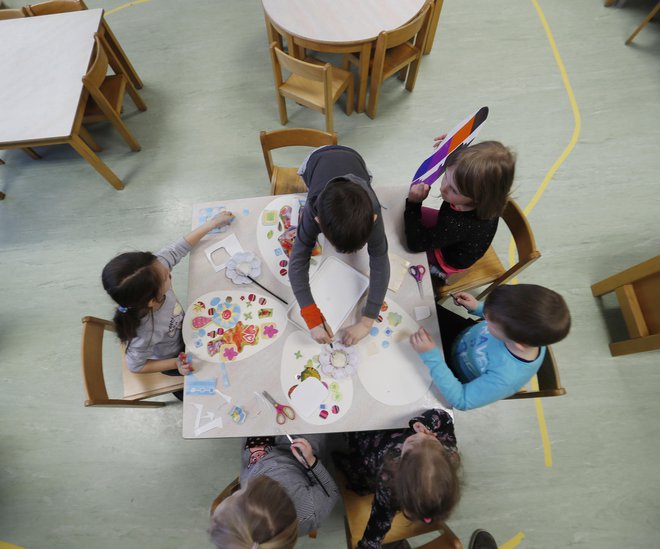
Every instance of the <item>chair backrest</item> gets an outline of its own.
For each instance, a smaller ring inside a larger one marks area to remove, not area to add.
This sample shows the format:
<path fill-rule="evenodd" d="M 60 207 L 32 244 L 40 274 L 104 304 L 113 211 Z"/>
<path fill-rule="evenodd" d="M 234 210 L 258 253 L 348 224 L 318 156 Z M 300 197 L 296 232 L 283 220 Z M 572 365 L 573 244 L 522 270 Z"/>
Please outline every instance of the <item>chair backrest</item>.
<path fill-rule="evenodd" d="M 25 6 L 26 14 L 29 16 L 37 16 L 76 11 L 86 10 L 87 8 L 83 0 L 50 0 L 37 4 Z"/>
<path fill-rule="evenodd" d="M 295 58 L 282 51 L 274 41 L 270 47 L 273 54 L 274 67 L 277 67 L 280 77 L 282 68 L 292 73 L 307 79 L 318 82 L 332 81 L 332 69 L 329 63 L 322 65 L 315 64 L 306 62 Z"/>
<path fill-rule="evenodd" d="M 383 31 L 379 34 L 378 41 L 383 43 L 382 45 L 387 49 L 395 47 L 416 37 L 415 44 L 422 48 L 424 47 L 428 26 L 431 5 L 428 1 L 419 13 L 410 21 L 399 28 L 389 31 Z"/>
<path fill-rule="evenodd" d="M 211 505 L 210 512 L 211 517 L 219 505 L 226 499 L 240 489 L 240 482 L 238 477 L 235 479 L 226 486 L 214 500 Z"/>
<path fill-rule="evenodd" d="M 107 55 L 104 49 L 100 38 L 97 33 L 94 34 L 95 44 L 90 65 L 87 72 L 83 77 L 83 82 L 92 92 L 91 88 L 99 88 L 103 82 L 107 74 L 109 63 Z"/>
<path fill-rule="evenodd" d="M 271 151 L 276 149 L 293 146 L 318 147 L 326 145 L 336 145 L 338 141 L 336 133 L 324 132 L 319 130 L 299 128 L 271 131 L 270 132 L 260 131 L 260 139 L 264 158 L 268 174 L 270 181 L 273 173 L 273 165 Z"/>
<path fill-rule="evenodd" d="M 501 216 L 509 229 L 514 240 L 517 251 L 519 262 L 529 262 L 541 256 L 536 248 L 535 239 L 530 225 L 524 213 L 513 199 L 509 199 Z"/>
<path fill-rule="evenodd" d="M 4 9 L 0 9 L 0 20 L 4 20 L 27 17 L 25 12 L 24 9 L 19 8 L 17 9 L 8 8 Z"/>
<path fill-rule="evenodd" d="M 82 320 L 83 327 L 81 355 L 82 363 L 83 382 L 87 397 L 85 402 L 85 406 L 89 406 L 109 401 L 103 371 L 103 340 L 105 331 L 115 331 L 114 326 L 110 321 L 90 316 L 85 316 Z"/>
<path fill-rule="evenodd" d="M 544 359 L 537 373 L 537 378 L 539 387 L 538 391 L 519 391 L 507 399 L 518 399 L 548 397 L 561 396 L 566 394 L 566 389 L 562 387 L 556 360 L 553 350 L 551 346 L 547 346 Z"/>

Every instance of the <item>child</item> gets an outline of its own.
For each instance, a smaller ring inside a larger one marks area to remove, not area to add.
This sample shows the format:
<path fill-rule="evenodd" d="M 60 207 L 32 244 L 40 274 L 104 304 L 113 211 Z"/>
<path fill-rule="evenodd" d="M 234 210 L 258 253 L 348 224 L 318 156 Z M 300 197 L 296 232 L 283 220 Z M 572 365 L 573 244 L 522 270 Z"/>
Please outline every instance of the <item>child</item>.
<path fill-rule="evenodd" d="M 371 514 L 363 536 L 357 545 L 358 549 L 377 549 L 390 529 L 395 513 L 400 510 L 409 520 L 429 523 L 446 520 L 460 498 L 460 492 L 457 470 L 459 462 L 452 418 L 445 410 L 428 410 L 418 417 L 412 418 L 409 429 L 401 430 L 355 432 L 346 434 L 349 446 L 349 455 L 334 454 L 336 464 L 346 475 L 349 488 L 361 495 L 374 492 Z"/>
<path fill-rule="evenodd" d="M 212 512 L 211 525 L 209 532 L 214 545 L 219 549 L 252 549 L 256 547 L 264 549 L 290 549 L 295 546 L 298 536 L 298 520 L 293 502 L 280 484 L 266 476 L 260 476 L 251 481 L 248 485 L 226 499 Z"/>
<path fill-rule="evenodd" d="M 319 233 L 323 233 L 329 242 L 341 253 L 354 253 L 367 244 L 370 261 L 370 281 L 367 301 L 360 320 L 342 332 L 342 342 L 352 346 L 368 334 L 383 304 L 389 280 L 389 260 L 387 252 L 388 247 L 379 202 L 370 184 L 371 178 L 363 159 L 356 151 L 344 146 L 327 146 L 316 150 L 304 161 L 298 172 L 302 177 L 309 190 L 298 228 L 290 260 L 289 276 L 294 294 L 301 308 L 301 313 L 314 339 L 319 343 L 330 343 L 334 336 L 324 320 L 322 313 L 315 303 L 309 287 L 309 261 Z"/>
<path fill-rule="evenodd" d="M 495 235 L 500 216 L 507 202 L 514 177 L 515 159 L 511 151 L 499 142 L 489 141 L 464 148 L 460 148 L 450 155 L 446 163 L 446 169 L 441 187 L 441 194 L 444 201 L 439 211 L 422 207 L 422 201 L 429 195 L 430 187 L 424 183 L 411 186 L 406 203 L 404 218 L 407 247 L 414 252 L 426 251 L 431 273 L 436 276 L 444 283 L 448 275 L 466 270 L 485 254 Z"/>
<path fill-rule="evenodd" d="M 488 295 L 483 305 L 467 292 L 458 292 L 454 298 L 456 304 L 465 307 L 471 314 L 484 318 L 485 322 L 476 322 L 457 315 L 441 307 L 437 307 L 445 358 L 423 327 L 410 337 L 411 343 L 429 369 L 433 381 L 451 405 L 460 410 L 467 410 L 483 406 L 512 395 L 526 384 L 538 370 L 543 361 L 547 346 L 565 338 L 570 329 L 570 314 L 564 299 L 554 291 L 533 284 L 501 285 Z"/>
<path fill-rule="evenodd" d="M 184 312 L 171 286 L 171 270 L 211 229 L 228 225 L 234 218 L 233 213 L 225 211 L 204 223 L 184 237 L 159 251 L 155 255 L 149 252 L 129 252 L 118 255 L 105 266 L 102 273 L 103 287 L 118 305 L 114 317 L 114 322 L 118 337 L 125 346 L 126 362 L 129 370 L 135 373 L 163 372 L 169 375 L 185 375 L 192 369 L 176 358 L 184 348 L 181 331 Z"/>
<path fill-rule="evenodd" d="M 242 451 L 240 482 L 242 486 L 248 486 L 257 478 L 265 476 L 278 483 L 293 503 L 298 521 L 298 535 L 303 536 L 318 528 L 332 510 L 338 499 L 338 489 L 332 477 L 318 458 L 323 440 L 322 435 L 309 435 L 308 439 L 296 438 L 291 445 L 284 436 L 248 438 Z M 314 473 L 308 470 L 300 453 L 301 452 Z"/>

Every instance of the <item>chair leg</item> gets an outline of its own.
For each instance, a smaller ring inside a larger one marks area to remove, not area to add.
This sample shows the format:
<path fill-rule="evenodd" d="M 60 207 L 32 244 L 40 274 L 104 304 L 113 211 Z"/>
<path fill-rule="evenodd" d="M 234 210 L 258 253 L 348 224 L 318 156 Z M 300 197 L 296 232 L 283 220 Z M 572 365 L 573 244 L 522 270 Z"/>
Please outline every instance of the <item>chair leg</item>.
<path fill-rule="evenodd" d="M 659 1 L 649 14 L 644 20 L 630 36 L 626 41 L 624 45 L 629 45 L 635 37 L 642 29 L 660 10 L 660 3 Z"/>
<path fill-rule="evenodd" d="M 443 5 L 443 0 L 434 0 L 434 4 L 431 15 L 430 14 L 431 19 L 428 32 L 423 49 L 423 52 L 425 55 L 430 53 L 432 49 L 438 23 L 441 12 Z"/>
<path fill-rule="evenodd" d="M 121 117 L 113 110 L 109 110 L 105 114 L 113 125 L 121 135 L 129 146 L 135 153 L 141 150 L 141 145 L 135 138 L 121 119 Z"/>
<path fill-rule="evenodd" d="M 124 186 L 122 182 L 100 159 L 84 142 L 79 136 L 74 134 L 71 138 L 70 144 L 76 151 L 98 171 L 115 189 L 120 190 L 124 188 Z"/>
<path fill-rule="evenodd" d="M 24 147 L 26 148 L 22 148 L 23 152 L 33 159 L 41 159 L 42 157 L 33 149 L 29 147 Z"/>
<path fill-rule="evenodd" d="M 372 76 L 372 80 L 370 89 L 369 94 L 369 100 L 367 110 L 367 114 L 370 118 L 374 119 L 377 113 L 379 95 L 382 82 L 381 78 Z"/>
<path fill-rule="evenodd" d="M 326 128 L 326 132 L 331 133 L 333 132 L 333 117 L 334 103 L 330 103 L 328 106 L 327 104 L 325 110 Z"/>
<path fill-rule="evenodd" d="M 95 152 L 100 152 L 102 149 L 98 144 L 93 138 L 87 129 L 83 126 L 81 126 L 79 132 L 81 139 L 86 143 L 89 148 Z"/>
<path fill-rule="evenodd" d="M 348 86 L 346 92 L 346 113 L 349 117 L 352 113 L 354 108 L 354 80 L 352 76 L 349 81 Z"/>
<path fill-rule="evenodd" d="M 408 76 L 406 82 L 406 90 L 412 92 L 414 88 L 419 70 L 421 61 L 421 51 L 419 57 L 412 62 L 409 66 L 408 71 Z"/>
<path fill-rule="evenodd" d="M 281 125 L 286 125 L 288 121 L 285 98 L 278 91 L 277 96 L 278 106 L 280 121 Z"/>
<path fill-rule="evenodd" d="M 133 83 L 128 78 L 125 85 L 127 86 L 126 90 L 134 103 L 139 110 L 143 112 L 147 110 L 147 106 L 137 91 Z"/>
<path fill-rule="evenodd" d="M 403 81 L 406 79 L 406 74 L 408 70 L 408 66 L 406 66 L 398 72 L 398 80 Z"/>

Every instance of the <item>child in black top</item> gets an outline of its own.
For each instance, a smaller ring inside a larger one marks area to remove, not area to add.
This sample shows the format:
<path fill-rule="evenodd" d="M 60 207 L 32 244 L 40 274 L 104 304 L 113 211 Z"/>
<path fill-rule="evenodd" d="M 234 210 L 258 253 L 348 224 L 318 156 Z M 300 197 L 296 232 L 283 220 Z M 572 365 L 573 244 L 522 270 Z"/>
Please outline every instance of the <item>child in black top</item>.
<path fill-rule="evenodd" d="M 429 195 L 430 187 L 424 183 L 411 186 L 406 203 L 404 217 L 407 246 L 413 252 L 427 251 L 431 272 L 443 280 L 449 275 L 466 270 L 485 254 L 495 235 L 499 219 L 508 199 L 515 172 L 515 159 L 511 151 L 499 142 L 489 141 L 455 151 L 447 160 L 445 173 L 441 188 L 441 194 L 444 201 L 439 211 L 422 207 L 422 201 Z"/>

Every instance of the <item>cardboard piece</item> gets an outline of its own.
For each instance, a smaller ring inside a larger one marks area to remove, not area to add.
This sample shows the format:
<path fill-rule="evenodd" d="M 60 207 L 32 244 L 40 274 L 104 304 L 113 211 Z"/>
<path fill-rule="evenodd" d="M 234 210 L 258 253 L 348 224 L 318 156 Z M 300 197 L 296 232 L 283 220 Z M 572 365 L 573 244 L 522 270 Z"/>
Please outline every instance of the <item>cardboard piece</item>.
<path fill-rule="evenodd" d="M 240 252 L 244 251 L 235 234 L 231 233 L 228 237 L 213 244 L 205 249 L 205 255 L 214 269 L 215 272 L 219 272 L 225 268 L 231 257 Z M 224 249 L 227 254 L 227 259 L 218 265 L 214 260 L 213 255 L 216 251 Z"/>
<path fill-rule="evenodd" d="M 298 415 L 305 418 L 310 416 L 315 413 L 320 405 L 328 395 L 328 390 L 324 384 L 318 379 L 314 377 L 309 377 L 300 383 L 296 389 L 292 393 L 290 399 L 292 406 Z"/>

